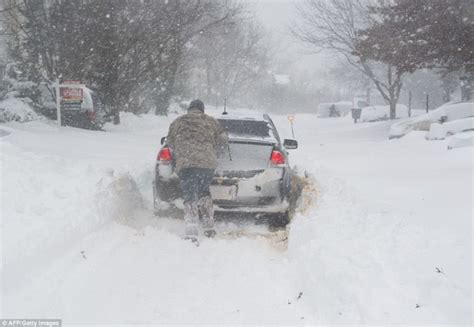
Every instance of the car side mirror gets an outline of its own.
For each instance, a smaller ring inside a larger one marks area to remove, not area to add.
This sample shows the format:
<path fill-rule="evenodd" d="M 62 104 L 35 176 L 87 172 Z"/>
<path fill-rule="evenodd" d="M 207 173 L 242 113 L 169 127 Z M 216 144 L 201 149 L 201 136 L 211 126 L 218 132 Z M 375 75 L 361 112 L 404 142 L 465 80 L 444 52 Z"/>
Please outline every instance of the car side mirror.
<path fill-rule="evenodd" d="M 161 145 L 163 145 L 166 141 L 167 137 L 162 137 L 161 140 Z"/>
<path fill-rule="evenodd" d="M 283 144 L 286 149 L 297 149 L 298 147 L 298 142 L 296 140 L 290 139 L 284 139 L 284 140 Z"/>

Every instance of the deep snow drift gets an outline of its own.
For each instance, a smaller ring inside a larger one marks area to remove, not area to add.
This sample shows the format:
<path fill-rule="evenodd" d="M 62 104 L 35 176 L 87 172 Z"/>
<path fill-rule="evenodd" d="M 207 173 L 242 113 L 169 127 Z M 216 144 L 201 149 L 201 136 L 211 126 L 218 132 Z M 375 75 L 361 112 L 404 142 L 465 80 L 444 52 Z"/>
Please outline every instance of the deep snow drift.
<path fill-rule="evenodd" d="M 290 153 L 292 164 L 315 178 L 316 182 L 305 194 L 300 208 L 288 230 L 272 233 L 264 226 L 247 221 L 240 224 L 221 222 L 218 226 L 219 238 L 204 241 L 198 249 L 181 239 L 182 223 L 179 219 L 152 216 L 151 203 L 152 171 L 161 136 L 165 135 L 171 119 L 151 116 L 137 117 L 125 113 L 121 126 L 107 126 L 107 133 L 57 127 L 40 122 L 0 124 L 2 186 L 1 193 L 2 233 L 2 317 L 38 317 L 61 318 L 65 324 L 80 323 L 252 323 L 256 324 L 351 323 L 413 323 L 470 324 L 472 309 L 472 146 L 447 151 L 447 141 L 425 141 L 423 133 L 414 132 L 401 139 L 388 141 L 389 122 L 355 124 L 349 119 L 319 119 L 314 115 L 296 115 L 295 130 L 301 148 Z M 273 118 L 285 138 L 291 135 L 286 116 Z"/>

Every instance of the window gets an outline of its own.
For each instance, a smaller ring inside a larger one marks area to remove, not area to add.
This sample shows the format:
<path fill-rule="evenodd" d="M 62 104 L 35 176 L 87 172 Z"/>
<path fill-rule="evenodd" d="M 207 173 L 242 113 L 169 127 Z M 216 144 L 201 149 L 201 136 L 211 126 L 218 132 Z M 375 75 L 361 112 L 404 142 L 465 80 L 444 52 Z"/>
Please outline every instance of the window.
<path fill-rule="evenodd" d="M 263 138 L 270 137 L 270 127 L 266 121 L 244 120 L 236 120 L 228 119 L 230 120 L 220 119 L 219 121 L 222 126 L 227 133 L 231 135 L 248 136 L 262 137 Z"/>

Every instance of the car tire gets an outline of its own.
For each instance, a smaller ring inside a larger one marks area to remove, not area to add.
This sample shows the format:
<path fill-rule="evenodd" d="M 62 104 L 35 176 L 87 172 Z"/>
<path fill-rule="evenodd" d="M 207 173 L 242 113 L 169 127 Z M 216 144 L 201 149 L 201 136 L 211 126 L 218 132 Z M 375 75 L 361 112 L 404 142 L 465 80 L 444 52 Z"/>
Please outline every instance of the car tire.
<path fill-rule="evenodd" d="M 168 183 L 161 181 L 157 180 L 155 183 L 156 195 L 156 197 L 165 202 L 171 202 L 181 197 L 181 192 L 179 188 L 179 185 L 172 183 Z"/>
<path fill-rule="evenodd" d="M 184 218 L 184 214 L 182 209 L 180 209 L 173 204 L 170 204 L 169 208 L 161 209 L 155 208 L 153 212 L 154 216 L 158 218 L 166 217 L 167 218 L 182 219 Z"/>
<path fill-rule="evenodd" d="M 271 216 L 269 222 L 269 226 L 273 228 L 285 228 L 290 222 L 290 216 L 288 211 L 283 213 L 278 213 Z"/>

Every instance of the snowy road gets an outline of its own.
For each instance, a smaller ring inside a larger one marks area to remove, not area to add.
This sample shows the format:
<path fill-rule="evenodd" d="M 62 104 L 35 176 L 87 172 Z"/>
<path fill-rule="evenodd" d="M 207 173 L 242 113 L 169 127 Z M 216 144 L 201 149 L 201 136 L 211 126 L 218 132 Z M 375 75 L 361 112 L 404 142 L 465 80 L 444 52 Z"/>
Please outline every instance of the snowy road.
<path fill-rule="evenodd" d="M 470 323 L 472 310 L 472 148 L 447 151 L 445 141 L 427 142 L 419 132 L 399 140 L 387 141 L 388 122 L 353 125 L 349 119 L 320 120 L 311 115 L 297 115 L 295 128 L 301 149 L 291 153 L 292 163 L 316 177 L 317 184 L 290 226 L 286 245 L 282 233 L 272 234 L 262 225 L 219 223 L 219 232 L 233 231 L 214 240 L 204 240 L 198 249 L 181 240 L 182 222 L 173 218 L 154 218 L 150 211 L 152 167 L 160 139 L 166 132 L 169 121 L 149 115 L 146 120 L 124 114 L 122 126 L 109 128 L 107 133 L 85 131 L 69 128 L 58 129 L 40 122 L 7 125 L 3 129 L 10 134 L 0 138 L 2 174 L 2 317 L 38 317 L 61 318 L 65 324 L 82 323 L 106 324 L 131 323 L 250 323 L 257 324 L 348 323 Z M 289 136 L 286 117 L 274 117 L 284 136 Z"/>

